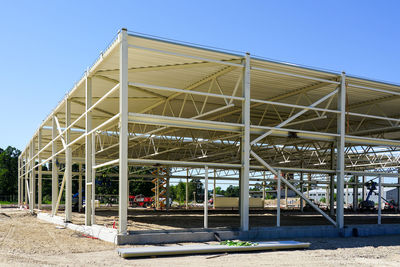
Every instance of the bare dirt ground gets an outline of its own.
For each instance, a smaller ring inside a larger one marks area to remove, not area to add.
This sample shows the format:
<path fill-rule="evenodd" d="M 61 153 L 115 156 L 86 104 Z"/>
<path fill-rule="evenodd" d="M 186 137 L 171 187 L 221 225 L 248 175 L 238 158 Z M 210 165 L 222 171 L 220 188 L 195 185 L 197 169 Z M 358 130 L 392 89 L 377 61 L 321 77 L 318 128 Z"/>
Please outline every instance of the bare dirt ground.
<path fill-rule="evenodd" d="M 336 238 L 332 239 L 310 238 L 297 240 L 313 243 L 308 250 L 295 250 L 232 254 L 202 255 L 190 256 L 149 258 L 130 260 L 125 260 L 119 257 L 113 244 L 83 237 L 68 229 L 59 229 L 54 225 L 40 221 L 26 211 L 14 209 L 0 209 L 0 266 L 124 266 L 240 266 L 328 266 L 336 266 L 340 265 L 355 266 L 400 266 L 400 236 L 386 236 L 362 238 Z M 206 245 L 205 242 L 198 245 Z"/>

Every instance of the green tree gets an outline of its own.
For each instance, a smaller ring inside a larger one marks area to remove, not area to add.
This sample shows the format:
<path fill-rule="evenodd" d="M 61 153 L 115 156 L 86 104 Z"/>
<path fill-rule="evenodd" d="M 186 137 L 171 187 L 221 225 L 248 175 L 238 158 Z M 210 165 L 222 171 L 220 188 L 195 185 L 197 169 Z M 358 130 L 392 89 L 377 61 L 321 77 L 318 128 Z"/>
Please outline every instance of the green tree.
<path fill-rule="evenodd" d="M 204 194 L 203 189 L 203 185 L 200 180 L 201 179 L 192 179 L 189 183 L 188 187 L 189 191 L 189 199 L 192 200 L 193 200 L 193 192 L 195 192 L 196 196 L 196 201 L 199 202 L 203 201 Z"/>
<path fill-rule="evenodd" d="M 186 183 L 185 183 L 181 181 L 176 185 L 176 199 L 180 202 L 178 203 L 183 203 L 185 199 L 186 189 Z"/>
<path fill-rule="evenodd" d="M 227 197 L 239 197 L 240 193 L 240 189 L 239 186 L 234 186 L 230 185 L 226 190 L 225 195 Z"/>
<path fill-rule="evenodd" d="M 16 196 L 18 192 L 18 156 L 20 155 L 21 151 L 13 147 L 9 146 L 4 150 L 0 148 L 0 195 L 11 195 Z"/>

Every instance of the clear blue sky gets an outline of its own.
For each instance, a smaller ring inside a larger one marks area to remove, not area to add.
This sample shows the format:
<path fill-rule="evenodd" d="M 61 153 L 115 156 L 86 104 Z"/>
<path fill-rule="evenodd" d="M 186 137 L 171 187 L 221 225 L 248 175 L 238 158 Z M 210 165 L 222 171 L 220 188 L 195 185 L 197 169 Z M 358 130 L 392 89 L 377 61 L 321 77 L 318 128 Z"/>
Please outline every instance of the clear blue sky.
<path fill-rule="evenodd" d="M 0 1 L 0 124 L 0 148 L 10 145 L 23 149 L 37 127 L 85 70 L 97 57 L 121 27 L 125 27 L 129 30 L 185 41 L 241 51 L 245 51 L 272 59 L 339 71 L 343 70 L 351 74 L 400 83 L 400 1 L 215 1 L 43 1 Z"/>

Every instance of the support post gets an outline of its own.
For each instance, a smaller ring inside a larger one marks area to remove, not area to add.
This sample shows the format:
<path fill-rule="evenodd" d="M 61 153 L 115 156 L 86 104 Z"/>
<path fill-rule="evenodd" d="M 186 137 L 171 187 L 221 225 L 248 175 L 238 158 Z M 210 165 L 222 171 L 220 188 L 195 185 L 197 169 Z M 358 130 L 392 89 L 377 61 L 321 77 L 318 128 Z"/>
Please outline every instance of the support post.
<path fill-rule="evenodd" d="M 20 170 L 21 166 L 21 157 L 22 156 L 18 157 L 18 205 L 20 208 L 21 204 L 21 168 Z"/>
<path fill-rule="evenodd" d="M 204 228 L 207 229 L 208 227 L 208 167 L 206 164 L 205 169 L 205 177 L 204 194 Z"/>
<path fill-rule="evenodd" d="M 87 112 L 85 116 L 86 131 L 85 142 L 85 226 L 92 226 L 92 186 L 93 182 L 92 171 L 92 145 L 93 147 L 91 135 L 87 135 L 92 129 L 92 112 Z M 86 75 L 85 92 L 85 98 L 86 102 L 85 104 L 86 112 L 92 105 L 92 79 L 87 71 Z"/>
<path fill-rule="evenodd" d="M 213 209 L 215 209 L 215 205 L 216 193 L 216 175 L 217 177 L 216 173 L 216 169 L 214 169 L 214 176 L 213 191 Z"/>
<path fill-rule="evenodd" d="M 277 180 L 277 186 L 276 190 L 277 200 L 277 209 L 276 222 L 276 226 L 279 227 L 280 227 L 280 212 L 281 188 L 281 180 L 280 178 L 281 174 L 280 170 L 276 170 L 278 171 Z"/>
<path fill-rule="evenodd" d="M 365 176 L 362 176 L 362 201 L 366 200 L 365 199 L 365 185 L 366 179 L 365 181 Z M 400 179 L 399 177 L 399 181 L 400 183 Z"/>
<path fill-rule="evenodd" d="M 353 187 L 353 211 L 355 212 L 357 211 L 358 201 L 358 176 L 354 176 L 355 184 Z"/>
<path fill-rule="evenodd" d="M 78 211 L 81 212 L 82 210 L 82 163 L 79 163 L 79 169 L 78 186 Z"/>
<path fill-rule="evenodd" d="M 396 200 L 397 209 L 396 207 L 397 212 L 400 212 L 400 186 L 398 186 L 397 189 L 397 202 Z M 400 184 L 400 176 L 396 179 L 398 179 L 398 184 Z M 399 169 L 397 170 L 398 172 L 399 174 Z"/>
<path fill-rule="evenodd" d="M 25 156 L 25 169 L 24 167 L 25 172 L 23 184 L 24 190 L 24 201 L 25 205 L 28 204 L 28 193 L 27 189 L 29 189 L 24 185 L 27 183 L 28 177 L 28 155 L 29 151 L 30 150 L 26 151 Z"/>
<path fill-rule="evenodd" d="M 304 191 L 304 187 L 303 172 L 300 172 L 300 192 L 303 193 Z M 303 212 L 304 212 L 304 203 L 302 198 L 300 196 L 300 211 Z M 303 163 L 302 166 L 303 168 Z"/>
<path fill-rule="evenodd" d="M 92 224 L 94 224 L 96 223 L 95 216 L 95 207 L 96 209 L 95 202 L 96 198 L 95 200 L 96 176 L 96 170 L 93 166 L 96 166 L 96 156 L 95 158 L 96 152 L 96 135 L 94 132 L 91 136 L 92 142 L 92 176 L 91 197 L 91 216 Z"/>
<path fill-rule="evenodd" d="M 65 222 L 71 222 L 72 218 L 72 149 L 68 145 L 71 141 L 71 132 L 69 128 L 66 132 L 66 136 L 65 140 L 67 146 L 65 152 L 65 170 L 64 170 L 66 178 L 65 189 Z M 66 101 L 65 107 L 66 105 L 65 114 L 65 127 L 68 128 L 71 123 L 71 101 L 67 97 Z"/>
<path fill-rule="evenodd" d="M 186 210 L 188 210 L 188 206 L 189 198 L 188 190 L 189 176 L 189 170 L 187 167 L 187 175 L 186 179 L 185 192 L 185 198 Z"/>
<path fill-rule="evenodd" d="M 169 210 L 170 200 L 169 202 L 170 196 L 170 169 L 171 168 L 167 167 L 167 171 L 166 176 L 167 174 L 166 181 L 166 204 L 165 202 L 166 206 L 166 212 L 170 211 Z"/>
<path fill-rule="evenodd" d="M 240 227 L 242 231 L 249 231 L 249 179 L 250 157 L 250 54 L 247 52 L 244 61 L 245 66 L 243 69 L 243 75 L 242 94 L 245 100 L 242 103 L 242 122 L 244 126 L 241 139 L 241 163 L 240 188 L 240 201 L 239 205 L 240 211 Z"/>
<path fill-rule="evenodd" d="M 128 182 L 128 50 L 127 31 L 126 29 L 122 29 L 119 34 L 120 44 L 120 86 L 119 105 L 120 115 L 119 124 L 120 130 L 119 141 L 119 229 L 119 233 L 123 235 L 127 235 L 127 222 Z"/>
<path fill-rule="evenodd" d="M 345 147 L 345 116 L 346 108 L 346 86 L 345 75 L 344 71 L 341 75 L 341 80 L 340 89 L 338 93 L 337 100 L 337 107 L 340 112 L 337 118 L 337 133 L 340 135 L 337 139 L 337 165 L 336 169 L 337 173 L 337 199 L 336 218 L 336 222 L 339 229 L 344 227 L 344 185 L 345 153 L 344 154 Z"/>
<path fill-rule="evenodd" d="M 335 183 L 334 178 L 335 180 L 335 176 L 334 174 L 330 174 L 330 203 L 329 201 L 330 207 L 330 215 L 333 216 L 335 215 L 335 199 L 334 195 L 335 191 Z M 335 166 L 335 147 L 333 143 L 331 147 L 331 152 L 330 156 L 331 160 L 331 169 L 334 170 Z"/>
<path fill-rule="evenodd" d="M 286 185 L 285 186 L 285 208 L 287 211 L 288 207 L 288 189 Z"/>
<path fill-rule="evenodd" d="M 35 144 L 34 140 L 31 141 L 30 154 L 31 152 L 30 157 L 31 161 L 29 165 L 30 171 L 30 196 L 31 202 L 29 206 L 30 207 L 30 211 L 33 212 L 34 209 L 36 204 L 36 172 L 34 167 L 35 165 L 35 161 L 34 157 L 35 151 Z"/>
<path fill-rule="evenodd" d="M 52 163 L 52 215 L 54 216 L 56 213 L 56 209 L 58 194 L 58 173 L 57 158 L 54 156 L 57 152 L 57 142 L 54 140 L 57 136 L 57 127 L 56 122 L 55 115 L 53 115 L 52 120 L 52 138 L 53 142 L 52 143 L 52 156 L 53 154 Z"/>
<path fill-rule="evenodd" d="M 38 152 L 38 164 L 39 162 L 38 171 L 38 201 L 37 199 L 38 204 L 38 208 L 39 210 L 42 209 L 42 167 L 41 160 L 41 156 Z M 38 150 L 39 152 L 42 148 L 42 129 L 39 129 L 38 134 Z"/>
<path fill-rule="evenodd" d="M 381 211 L 382 207 L 381 203 L 382 197 L 382 178 L 380 174 L 378 177 L 379 181 L 378 179 L 378 224 L 381 224 Z"/>

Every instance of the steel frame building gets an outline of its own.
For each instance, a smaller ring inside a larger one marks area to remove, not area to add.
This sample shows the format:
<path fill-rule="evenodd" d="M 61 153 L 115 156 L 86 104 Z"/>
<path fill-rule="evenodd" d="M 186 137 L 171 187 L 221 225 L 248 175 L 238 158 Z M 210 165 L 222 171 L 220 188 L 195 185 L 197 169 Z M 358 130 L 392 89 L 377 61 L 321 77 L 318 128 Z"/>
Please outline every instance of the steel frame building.
<path fill-rule="evenodd" d="M 369 80 L 334 72 L 319 70 L 253 57 L 248 53 L 235 53 L 135 34 L 122 29 L 115 39 L 38 128 L 19 158 L 18 195 L 19 203 L 28 202 L 31 210 L 42 207 L 42 165 L 52 165 L 52 209 L 54 215 L 58 208 L 65 183 L 65 221 L 72 221 L 72 177 L 77 175 L 81 185 L 84 178 L 86 196 L 85 223 L 91 226 L 94 222 L 94 181 L 97 173 L 111 166 L 119 166 L 119 234 L 127 235 L 128 183 L 132 166 L 165 166 L 169 168 L 171 177 L 185 169 L 196 170 L 207 183 L 209 172 L 215 171 L 217 179 L 238 179 L 240 187 L 240 224 L 243 231 L 249 230 L 249 181 L 271 180 L 277 177 L 278 188 L 284 183 L 336 227 L 344 228 L 344 189 L 350 175 L 358 178 L 352 184 L 363 187 L 366 177 L 379 177 L 380 186 L 400 186 L 393 178 L 398 178 L 400 135 L 398 106 L 400 94 L 400 85 Z M 304 187 L 313 183 L 325 184 L 331 192 L 330 205 L 333 212 L 334 201 L 332 188 L 337 187 L 336 216 L 327 214 L 304 195 Z M 72 164 L 80 164 L 79 173 L 72 172 Z M 276 227 L 280 226 L 280 205 L 278 205 Z M 392 182 L 384 183 L 383 178 L 391 177 Z M 64 176 L 60 187 L 59 174 Z"/>

